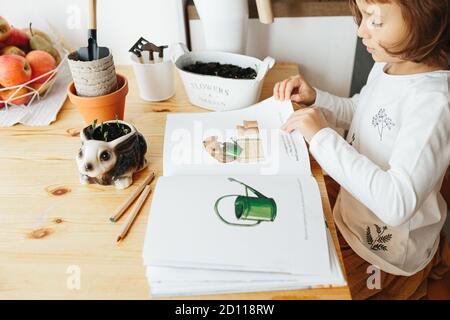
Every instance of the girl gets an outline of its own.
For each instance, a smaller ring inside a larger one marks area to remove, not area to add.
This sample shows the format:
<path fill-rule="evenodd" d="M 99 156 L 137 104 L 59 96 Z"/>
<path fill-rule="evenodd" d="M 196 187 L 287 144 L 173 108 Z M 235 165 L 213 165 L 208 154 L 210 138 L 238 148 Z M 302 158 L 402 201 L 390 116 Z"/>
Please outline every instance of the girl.
<path fill-rule="evenodd" d="M 446 218 L 447 206 L 439 191 L 446 171 L 450 163 L 450 125 L 448 56 L 449 52 L 449 4 L 447 0 L 349 0 L 359 26 L 358 33 L 374 60 L 375 64 L 361 93 L 351 98 L 340 98 L 312 87 L 302 76 L 292 77 L 274 85 L 274 95 L 278 100 L 290 99 L 304 107 L 294 113 L 281 128 L 288 132 L 299 130 L 310 145 L 310 152 L 326 172 L 342 186 L 333 213 L 338 230 L 349 284 L 353 297 L 357 299 L 374 298 L 420 298 L 426 295 L 426 277 L 442 275 L 450 268 L 450 255 L 447 241 L 439 236 Z M 330 127 L 338 127 L 348 130 L 347 141 Z M 373 274 L 371 266 L 381 269 L 379 286 Z"/>

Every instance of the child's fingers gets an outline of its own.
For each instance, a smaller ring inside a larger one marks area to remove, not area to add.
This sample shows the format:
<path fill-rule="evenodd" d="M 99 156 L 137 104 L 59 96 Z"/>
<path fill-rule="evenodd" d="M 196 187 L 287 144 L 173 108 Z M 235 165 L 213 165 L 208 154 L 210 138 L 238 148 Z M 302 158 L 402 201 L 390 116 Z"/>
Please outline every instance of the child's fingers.
<path fill-rule="evenodd" d="M 278 93 L 279 83 L 277 82 L 274 86 L 273 91 L 273 95 L 276 100 L 278 100 Z"/>
<path fill-rule="evenodd" d="M 299 118 L 303 116 L 300 114 L 296 114 L 298 115 L 293 114 L 285 123 L 281 128 L 281 129 L 285 131 L 290 132 L 295 128 L 299 126 Z"/>
<path fill-rule="evenodd" d="M 281 129 L 289 132 L 293 130 L 292 128 L 298 128 L 301 126 L 302 118 L 306 116 L 313 111 L 311 108 L 301 108 L 293 113 L 282 126 Z"/>
<path fill-rule="evenodd" d="M 289 118 L 288 119 L 281 127 L 282 130 L 286 131 L 286 129 L 291 122 L 292 120 L 293 119 Z"/>
<path fill-rule="evenodd" d="M 288 79 L 281 81 L 280 84 L 279 89 L 278 91 L 280 100 L 285 100 L 285 95 L 284 95 L 287 82 L 288 82 Z"/>
<path fill-rule="evenodd" d="M 295 102 L 300 103 L 302 102 L 302 98 L 301 98 L 300 94 L 295 94 L 291 96 L 291 100 Z"/>
<path fill-rule="evenodd" d="M 290 116 L 286 121 L 286 123 L 297 119 L 302 116 L 306 113 L 308 112 L 308 108 L 302 108 L 297 110 L 292 114 Z"/>
<path fill-rule="evenodd" d="M 287 82 L 284 93 L 285 100 L 291 99 L 291 95 L 293 91 L 296 86 L 296 81 L 293 79 L 292 79 Z"/>
<path fill-rule="evenodd" d="M 283 127 L 282 131 L 283 129 L 286 132 L 290 133 L 295 130 L 298 129 L 299 125 L 297 122 L 287 122 Z"/>

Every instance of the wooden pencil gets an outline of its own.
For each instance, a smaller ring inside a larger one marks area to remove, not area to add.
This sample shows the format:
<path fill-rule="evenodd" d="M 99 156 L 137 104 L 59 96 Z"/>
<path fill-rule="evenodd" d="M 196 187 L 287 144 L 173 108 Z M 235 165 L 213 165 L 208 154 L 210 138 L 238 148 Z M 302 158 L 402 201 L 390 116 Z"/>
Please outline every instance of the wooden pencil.
<path fill-rule="evenodd" d="M 155 172 L 151 172 L 153 173 L 147 177 L 141 186 L 136 190 L 130 196 L 122 206 L 117 209 L 115 215 L 109 218 L 111 222 L 117 222 L 124 213 L 135 199 L 136 199 L 145 187 L 147 185 L 151 184 L 155 177 Z"/>
<path fill-rule="evenodd" d="M 141 194 L 137 201 L 137 202 L 129 216 L 124 226 L 120 235 L 118 236 L 117 241 L 118 242 L 124 239 L 128 233 L 128 232 L 136 218 L 138 214 L 141 210 L 146 199 L 150 193 L 151 189 L 149 185 L 146 185 L 145 189 L 144 190 Z"/>

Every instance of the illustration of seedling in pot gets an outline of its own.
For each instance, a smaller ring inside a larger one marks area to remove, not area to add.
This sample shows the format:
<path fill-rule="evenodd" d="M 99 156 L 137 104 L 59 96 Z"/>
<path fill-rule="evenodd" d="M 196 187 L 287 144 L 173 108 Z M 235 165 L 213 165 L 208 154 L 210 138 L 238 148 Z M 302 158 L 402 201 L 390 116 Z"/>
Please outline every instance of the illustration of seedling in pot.
<path fill-rule="evenodd" d="M 277 207 L 275 200 L 264 195 L 258 191 L 244 183 L 233 178 L 227 178 L 231 182 L 237 182 L 245 187 L 245 195 L 225 195 L 217 199 L 214 206 L 214 210 L 220 220 L 226 224 L 232 226 L 250 227 L 259 225 L 262 221 L 272 222 L 276 219 Z M 231 222 L 224 218 L 224 217 L 219 211 L 219 203 L 224 199 L 229 197 L 236 197 L 234 204 L 235 216 L 237 220 L 242 222 Z M 248 190 L 252 191 L 256 196 L 249 196 Z M 241 223 L 246 222 L 248 223 Z"/>

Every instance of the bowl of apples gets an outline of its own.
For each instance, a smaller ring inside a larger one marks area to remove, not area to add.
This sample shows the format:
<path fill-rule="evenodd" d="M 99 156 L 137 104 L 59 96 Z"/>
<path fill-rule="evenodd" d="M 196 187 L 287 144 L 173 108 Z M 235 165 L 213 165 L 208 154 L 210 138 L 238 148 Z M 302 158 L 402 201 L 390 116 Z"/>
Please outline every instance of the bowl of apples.
<path fill-rule="evenodd" d="M 0 109 L 15 106 L 29 106 L 35 101 L 45 97 L 54 83 L 55 77 L 61 64 L 62 60 L 66 55 L 62 50 L 58 50 L 51 37 L 42 31 L 33 28 L 31 23 L 26 29 L 20 29 L 10 25 L 6 19 L 0 16 Z"/>

